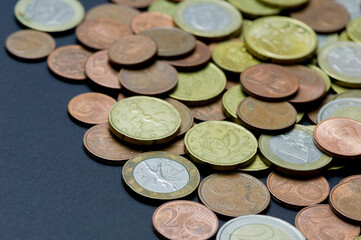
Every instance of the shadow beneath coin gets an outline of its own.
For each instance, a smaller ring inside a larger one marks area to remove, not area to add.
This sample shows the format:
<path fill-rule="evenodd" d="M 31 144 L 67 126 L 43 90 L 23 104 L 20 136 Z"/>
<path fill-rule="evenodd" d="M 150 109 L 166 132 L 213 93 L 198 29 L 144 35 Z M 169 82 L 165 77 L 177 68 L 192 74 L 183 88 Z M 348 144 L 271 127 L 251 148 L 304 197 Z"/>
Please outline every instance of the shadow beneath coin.
<path fill-rule="evenodd" d="M 75 84 L 83 84 L 87 83 L 87 79 L 81 80 L 76 80 L 65 78 L 54 73 L 54 71 L 53 73 L 49 67 L 47 68 L 49 73 L 49 74 L 58 80 L 59 80 L 66 83 Z"/>
<path fill-rule="evenodd" d="M 113 89 L 104 87 L 99 85 L 88 79 L 87 79 L 86 83 L 90 89 L 91 90 L 94 92 L 102 93 L 112 97 L 115 99 L 117 99 L 119 94 L 123 91 L 120 89 Z"/>
<path fill-rule="evenodd" d="M 93 126 L 95 125 L 93 124 L 88 124 L 80 121 L 76 119 L 67 111 L 67 113 L 72 122 L 80 126 L 88 129 L 92 127 Z"/>
<path fill-rule="evenodd" d="M 47 61 L 47 56 L 42 58 L 34 59 L 27 59 L 19 57 L 15 55 L 14 55 L 6 49 L 6 52 L 8 56 L 16 60 L 17 61 L 25 63 L 31 63 L 29 64 L 39 63 Z"/>

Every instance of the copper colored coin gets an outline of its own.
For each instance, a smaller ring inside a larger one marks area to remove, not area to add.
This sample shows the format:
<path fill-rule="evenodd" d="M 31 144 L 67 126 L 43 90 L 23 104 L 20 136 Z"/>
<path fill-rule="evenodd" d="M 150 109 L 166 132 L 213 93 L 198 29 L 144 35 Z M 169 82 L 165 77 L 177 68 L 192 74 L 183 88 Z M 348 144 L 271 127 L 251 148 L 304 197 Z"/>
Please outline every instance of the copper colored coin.
<path fill-rule="evenodd" d="M 93 54 L 88 60 L 85 67 L 85 71 L 88 78 L 97 84 L 104 87 L 114 89 L 120 89 L 121 87 L 118 76 L 119 74 L 109 63 L 108 52 L 107 50 L 103 50 Z"/>
<path fill-rule="evenodd" d="M 51 51 L 55 50 L 56 43 L 53 37 L 46 33 L 33 30 L 20 30 L 8 36 L 5 44 L 6 48 L 9 52 L 15 56 L 25 59 L 40 59 L 45 57 L 49 55 Z"/>
<path fill-rule="evenodd" d="M 330 187 L 327 180 L 323 176 L 319 176 L 314 178 L 308 179 L 301 179 L 293 178 L 286 176 L 280 175 L 274 172 L 269 174 L 267 181 L 267 186 L 269 190 L 272 195 L 278 202 L 283 203 L 288 206 L 301 207 L 309 206 L 314 205 L 320 203 L 325 200 L 328 196 L 330 191 Z"/>
<path fill-rule="evenodd" d="M 361 174 L 357 174 L 359 175 L 354 175 L 347 177 L 340 181 L 340 185 L 341 183 L 350 182 L 355 182 L 353 183 L 358 182 L 356 183 L 361 184 Z"/>
<path fill-rule="evenodd" d="M 207 105 L 196 107 L 191 107 L 190 109 L 194 117 L 195 118 L 201 121 L 221 120 L 225 120 L 226 118 L 225 114 L 223 113 L 222 106 L 222 99 L 219 99 L 219 100 L 213 103 Z"/>
<path fill-rule="evenodd" d="M 348 11 L 340 4 L 333 1 L 317 0 L 310 0 L 309 4 L 304 8 L 300 11 L 291 13 L 291 17 L 301 21 L 305 23 L 311 27 L 314 31 L 321 33 L 327 33 L 336 32 L 343 29 L 346 25 L 350 18 Z"/>
<path fill-rule="evenodd" d="M 235 217 L 260 213 L 267 208 L 270 202 L 270 194 L 266 186 L 259 180 L 247 174 L 241 173 L 232 173 L 226 174 L 220 173 L 216 173 L 205 178 L 200 184 L 198 190 L 199 199 L 207 206 L 214 211 L 219 214 L 231 217 Z"/>
<path fill-rule="evenodd" d="M 181 139 L 175 140 L 172 141 L 167 143 L 166 145 L 162 146 L 157 147 L 157 151 L 169 152 L 172 153 L 180 155 L 184 155 L 186 154 L 185 151 L 184 140 L 182 137 Z M 154 151 L 154 146 L 153 149 Z"/>
<path fill-rule="evenodd" d="M 144 64 L 148 62 L 156 55 L 157 51 L 157 47 L 154 41 L 150 38 L 145 36 L 139 35 L 129 35 L 131 36 L 126 36 L 120 39 L 113 43 L 109 49 L 109 57 L 110 61 L 116 64 L 124 66 L 138 66 Z"/>
<path fill-rule="evenodd" d="M 287 101 L 294 104 L 304 104 L 313 102 L 319 99 L 325 95 L 326 89 L 326 85 L 322 77 L 318 73 L 311 69 L 307 67 L 300 65 L 296 65 L 294 66 L 290 66 L 286 68 L 291 71 L 298 79 L 299 83 L 299 89 L 294 97 Z"/>
<path fill-rule="evenodd" d="M 117 99 L 119 101 L 120 101 L 126 98 L 126 97 L 123 93 L 119 93 Z"/>
<path fill-rule="evenodd" d="M 297 228 L 301 231 L 306 238 L 310 240 L 353 240 L 359 235 L 360 231 L 360 227 L 358 226 L 352 225 L 338 218 L 331 210 L 329 205 L 325 204 L 319 204 L 302 209 L 297 215 L 295 220 L 295 224 Z"/>
<path fill-rule="evenodd" d="M 147 36 L 153 39 L 156 43 L 158 47 L 157 55 L 161 57 L 178 57 L 186 55 L 190 53 L 195 49 L 196 45 L 196 40 L 194 36 L 188 33 L 177 28 L 154 28 L 143 31 L 139 34 Z"/>
<path fill-rule="evenodd" d="M 320 112 L 321 108 L 329 102 L 333 100 L 334 100 L 335 95 L 333 94 L 328 94 L 323 100 L 322 102 L 318 103 L 318 107 L 311 111 L 307 112 L 307 115 L 310 120 L 315 124 L 317 124 L 318 121 L 317 121 L 319 110 Z"/>
<path fill-rule="evenodd" d="M 178 82 L 178 74 L 176 70 L 170 65 L 162 61 L 156 61 L 155 63 L 145 68 L 141 69 L 134 70 L 126 69 L 122 69 L 119 76 L 120 82 L 123 87 L 133 94 L 140 95 L 155 96 L 165 94 L 173 90 L 176 86 Z"/>
<path fill-rule="evenodd" d="M 125 36 L 132 35 L 132 31 L 126 23 L 116 20 L 109 18 L 97 18 L 92 20 L 88 20 L 79 25 L 76 29 L 76 34 L 77 38 L 81 43 L 90 48 L 100 50 L 104 49 L 108 49 L 116 40 L 121 38 Z"/>
<path fill-rule="evenodd" d="M 316 127 L 314 131 L 314 139 L 321 151 L 328 153 L 330 155 L 341 158 L 357 158 L 361 157 L 361 123 L 357 121 L 347 118 L 330 118 L 320 122 Z"/>
<path fill-rule="evenodd" d="M 56 74 L 62 77 L 75 80 L 86 80 L 85 69 L 85 65 L 88 59 L 92 54 L 92 53 L 88 51 L 79 45 L 69 45 L 58 48 L 51 53 L 48 58 L 48 67 Z"/>
<path fill-rule="evenodd" d="M 124 22 L 130 26 L 131 21 L 134 17 L 140 13 L 139 10 L 137 10 L 133 8 L 119 5 L 111 4 L 102 4 L 94 7 L 89 10 L 86 15 L 85 20 L 90 20 L 98 18 L 109 18 Z"/>
<path fill-rule="evenodd" d="M 211 238 L 217 232 L 219 224 L 217 216 L 207 207 L 199 203 L 191 201 L 181 200 L 173 201 L 165 203 L 157 208 L 154 213 L 152 218 L 153 226 L 156 232 L 167 239 L 178 240 L 184 239 L 193 240 L 203 240 Z"/>
<path fill-rule="evenodd" d="M 110 164 L 121 164 L 140 153 L 141 151 L 123 144 L 116 140 L 109 128 L 109 123 L 104 123 L 102 124 L 96 125 L 89 129 L 85 134 L 83 140 L 84 147 L 87 152 L 91 155 L 98 160 L 103 161 Z"/>
<path fill-rule="evenodd" d="M 289 98 L 297 92 L 299 88 L 299 84 L 298 79 L 293 73 L 286 68 L 278 65 L 272 64 L 259 64 L 248 68 L 242 72 L 241 77 L 241 81 L 242 89 L 248 94 L 260 99 L 272 101 L 280 101 Z"/>
<path fill-rule="evenodd" d="M 208 63 L 211 57 L 211 51 L 210 51 L 208 46 L 202 42 L 200 41 L 196 41 L 196 47 L 194 51 L 190 55 L 183 58 L 177 59 L 167 60 L 166 62 L 172 65 L 178 69 L 181 70 L 191 70 L 203 67 L 204 66 Z"/>
<path fill-rule="evenodd" d="M 228 90 L 233 87 L 240 84 L 238 83 L 240 82 L 236 82 L 229 80 L 227 80 L 226 89 L 227 90 Z"/>
<path fill-rule="evenodd" d="M 175 27 L 175 25 L 173 21 L 173 18 L 167 14 L 159 12 L 144 12 L 134 17 L 131 23 L 131 27 L 133 31 L 133 32 L 137 34 L 145 30 L 153 28 L 162 27 Z"/>
<path fill-rule="evenodd" d="M 131 7 L 140 8 L 145 8 L 149 6 L 154 0 L 110 0 L 113 2 L 117 4 Z"/>
<path fill-rule="evenodd" d="M 176 100 L 169 98 L 167 98 L 166 101 L 176 108 L 176 110 L 180 113 L 181 119 L 181 125 L 177 136 L 182 136 L 193 126 L 194 122 L 194 118 L 190 110 L 187 106 L 180 102 Z M 183 147 L 184 149 L 184 144 Z"/>
<path fill-rule="evenodd" d="M 97 124 L 104 123 L 108 122 L 108 118 L 109 112 L 111 108 L 116 102 L 114 99 L 104 94 L 99 93 L 89 92 L 90 93 L 85 93 L 78 95 L 71 99 L 68 105 L 68 111 L 71 116 L 81 122 L 88 124 Z"/>
<path fill-rule="evenodd" d="M 297 112 L 291 104 L 287 102 L 267 102 L 256 99 L 252 97 L 247 97 L 241 101 L 237 108 L 237 113 L 238 117 L 245 126 L 250 129 L 260 131 L 267 133 L 277 132 L 288 129 L 292 128 L 295 124 L 297 119 Z"/>

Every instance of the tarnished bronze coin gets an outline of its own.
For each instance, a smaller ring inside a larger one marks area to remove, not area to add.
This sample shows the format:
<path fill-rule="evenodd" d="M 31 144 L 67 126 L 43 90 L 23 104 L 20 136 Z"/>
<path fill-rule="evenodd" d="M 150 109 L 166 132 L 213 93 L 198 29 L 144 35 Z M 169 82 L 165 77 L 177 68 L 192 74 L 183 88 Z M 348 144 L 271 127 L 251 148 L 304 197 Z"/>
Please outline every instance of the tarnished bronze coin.
<path fill-rule="evenodd" d="M 326 94 L 326 86 L 325 82 L 321 76 L 315 71 L 310 68 L 300 65 L 296 65 L 294 66 L 290 66 L 286 68 L 291 71 L 298 79 L 299 83 L 299 89 L 294 97 L 288 100 L 291 104 L 302 104 L 311 103 L 319 99 Z"/>
<path fill-rule="evenodd" d="M 76 29 L 76 34 L 77 38 L 81 43 L 90 48 L 100 50 L 104 49 L 108 49 L 116 40 L 121 38 L 132 34 L 130 27 L 125 23 L 120 21 L 109 18 L 98 18 L 86 21 L 79 25 Z"/>
<path fill-rule="evenodd" d="M 140 95 L 155 96 L 164 94 L 168 93 L 174 89 L 177 85 L 178 81 L 178 75 L 176 70 L 170 65 L 162 61 L 156 61 L 155 63 L 145 68 L 135 70 L 125 69 L 121 69 L 119 77 L 121 85 L 127 90 L 133 94 Z"/>
<path fill-rule="evenodd" d="M 242 89 L 248 94 L 260 99 L 272 101 L 278 101 L 286 99 L 292 96 L 297 92 L 299 87 L 299 83 L 297 77 L 290 71 L 286 68 L 278 65 L 272 64 L 259 64 L 248 68 L 242 72 L 241 77 L 241 81 Z"/>
<path fill-rule="evenodd" d="M 7 37 L 5 45 L 7 50 L 12 54 L 17 57 L 25 59 L 40 59 L 46 57 L 55 49 L 56 43 L 53 37 L 46 33 L 33 30 L 21 30 L 11 34 Z"/>
<path fill-rule="evenodd" d="M 240 102 L 237 108 L 237 113 L 238 117 L 245 126 L 250 129 L 268 133 L 277 132 L 291 128 L 296 124 L 297 116 L 297 111 L 290 103 L 286 102 L 267 102 L 256 99 L 252 97 L 247 97 Z"/>
<path fill-rule="evenodd" d="M 340 4 L 334 1 L 314 0 L 310 0 L 308 5 L 306 7 L 299 11 L 291 13 L 291 17 L 299 20 L 305 23 L 309 26 L 315 31 L 321 33 L 328 33 L 335 32 L 344 29 L 350 18 L 348 11 Z"/>
<path fill-rule="evenodd" d="M 108 118 L 109 112 L 112 107 L 116 102 L 114 99 L 104 94 L 98 93 L 91 92 L 87 93 L 80 94 L 72 98 L 68 105 L 68 111 L 71 116 L 77 120 L 84 123 L 89 124 L 98 124 L 108 122 Z"/>
<path fill-rule="evenodd" d="M 340 181 L 340 185 L 341 183 L 350 182 L 358 182 L 358 184 L 361 184 L 361 174 L 357 174 L 359 175 L 354 175 L 347 177 Z"/>
<path fill-rule="evenodd" d="M 181 121 L 181 125 L 177 137 L 182 136 L 193 126 L 194 122 L 194 118 L 191 111 L 190 110 L 187 106 L 180 102 L 176 100 L 169 98 L 166 99 L 166 101 L 176 108 L 176 110 L 180 113 Z M 184 146 L 183 144 L 183 148 L 184 150 Z"/>
<path fill-rule="evenodd" d="M 327 180 L 323 176 L 319 176 L 314 178 L 308 179 L 302 178 L 294 178 L 287 176 L 281 175 L 273 172 L 268 175 L 267 181 L 267 186 L 270 192 L 275 199 L 277 201 L 288 206 L 297 207 L 302 207 L 314 205 L 323 202 L 328 196 L 330 191 L 330 187 Z"/>
<path fill-rule="evenodd" d="M 150 61 L 156 55 L 157 51 L 157 46 L 155 42 L 150 38 L 145 36 L 139 35 L 129 35 L 131 36 L 126 36 L 120 39 L 113 43 L 109 49 L 109 58 L 111 62 L 123 66 L 138 66 L 146 63 Z"/>
<path fill-rule="evenodd" d="M 131 23 L 131 27 L 134 33 L 138 34 L 139 33 L 145 30 L 153 28 L 162 27 L 175 27 L 175 25 L 173 21 L 173 18 L 167 14 L 159 12 L 144 12 L 134 17 Z"/>
<path fill-rule="evenodd" d="M 357 158 L 361 157 L 361 123 L 357 121 L 347 118 L 330 118 L 320 122 L 316 127 L 314 131 L 314 140 L 320 150 L 330 155 L 341 158 Z"/>
<path fill-rule="evenodd" d="M 103 50 L 93 54 L 88 60 L 86 63 L 85 68 L 85 72 L 89 79 L 96 83 L 97 84 L 104 87 L 114 89 L 120 89 L 121 87 L 118 76 L 119 74 L 109 63 L 108 52 L 107 50 Z"/>
<path fill-rule="evenodd" d="M 151 38 L 157 43 L 158 49 L 157 55 L 161 57 L 178 57 L 186 55 L 190 53 L 195 49 L 196 45 L 196 40 L 194 36 L 188 33 L 177 28 L 153 28 L 141 32 L 140 34 Z"/>
<path fill-rule="evenodd" d="M 198 192 L 199 199 L 207 206 L 214 211 L 225 216 L 235 217 L 260 213 L 267 208 L 270 202 L 270 194 L 266 186 L 262 182 L 248 174 L 240 173 L 234 173 L 226 174 L 216 173 L 205 178 L 199 185 Z"/>
<path fill-rule="evenodd" d="M 88 11 L 85 17 L 85 20 L 90 20 L 98 18 L 109 18 L 121 21 L 126 23 L 130 26 L 131 21 L 134 17 L 140 13 L 139 11 L 133 8 L 119 5 L 111 4 L 102 4 L 94 7 L 89 10 Z"/>
<path fill-rule="evenodd" d="M 311 111 L 307 112 L 307 115 L 310 120 L 315 124 L 319 123 L 318 122 L 317 117 L 318 119 L 318 114 L 322 107 L 328 103 L 329 102 L 333 100 L 334 100 L 335 95 L 333 94 L 328 94 L 323 100 L 323 101 L 318 104 L 318 107 Z"/>
<path fill-rule="evenodd" d="M 352 225 L 338 218 L 331 210 L 329 205 L 325 204 L 319 204 L 302 209 L 297 215 L 295 220 L 295 224 L 298 229 L 302 232 L 307 239 L 312 240 L 353 240 L 359 235 L 360 231 L 360 227 L 358 226 Z"/>
<path fill-rule="evenodd" d="M 83 140 L 84 147 L 86 151 L 96 159 L 109 164 L 121 164 L 133 157 L 142 152 L 138 149 L 133 148 L 119 142 L 112 134 L 109 128 L 109 123 L 105 123 L 96 125 L 89 129 L 85 134 Z"/>
<path fill-rule="evenodd" d="M 56 74 L 62 77 L 74 80 L 86 80 L 85 69 L 86 60 L 93 54 L 79 45 L 69 45 L 58 48 L 51 53 L 48 58 L 47 62 L 50 69 Z"/>
<path fill-rule="evenodd" d="M 201 121 L 209 121 L 216 120 L 220 121 L 221 120 L 225 120 L 226 118 L 225 114 L 223 113 L 222 104 L 222 99 L 219 99 L 219 100 L 215 102 L 208 105 L 201 106 L 195 107 L 191 107 L 190 109 L 195 119 L 197 119 Z"/>
<path fill-rule="evenodd" d="M 117 4 L 131 7 L 140 8 L 145 8 L 149 6 L 154 0 L 110 0 L 113 2 Z"/>
<path fill-rule="evenodd" d="M 211 51 L 210 51 L 208 46 L 202 42 L 200 41 L 196 41 L 196 45 L 195 49 L 190 55 L 183 58 L 177 59 L 167 60 L 166 62 L 172 65 L 178 69 L 181 70 L 191 70 L 203 67 L 204 66 L 208 63 L 211 57 Z"/>
<path fill-rule="evenodd" d="M 165 203 L 156 209 L 152 217 L 153 226 L 156 232 L 167 239 L 179 240 L 184 239 L 205 240 L 211 238 L 218 230 L 219 222 L 217 217 L 210 209 L 203 205 L 192 201 L 179 200 L 177 201 L 172 201 Z"/>

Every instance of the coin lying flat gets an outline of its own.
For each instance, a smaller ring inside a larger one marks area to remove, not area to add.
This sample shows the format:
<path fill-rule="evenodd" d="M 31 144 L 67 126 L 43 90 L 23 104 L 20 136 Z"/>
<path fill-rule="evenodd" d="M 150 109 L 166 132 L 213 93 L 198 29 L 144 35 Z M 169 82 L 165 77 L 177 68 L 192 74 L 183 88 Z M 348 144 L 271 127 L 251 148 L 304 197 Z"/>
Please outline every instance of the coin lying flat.
<path fill-rule="evenodd" d="M 203 205 L 192 201 L 182 201 L 178 200 L 168 202 L 158 207 L 154 213 L 152 218 L 153 226 L 156 232 L 168 239 L 180 240 L 183 239 L 192 239 L 203 240 L 210 239 L 217 232 L 219 224 L 217 217 L 212 211 Z"/>
<path fill-rule="evenodd" d="M 154 0 L 110 0 L 113 2 L 117 4 L 126 6 L 130 7 L 141 8 L 145 8 L 149 6 Z"/>
<path fill-rule="evenodd" d="M 361 29 L 360 31 L 361 25 L 361 17 L 358 17 L 354 19 L 347 24 L 347 29 L 346 27 L 347 35 L 352 41 L 361 43 Z"/>
<path fill-rule="evenodd" d="M 262 2 L 266 4 L 268 4 L 272 6 L 283 8 L 296 8 L 301 6 L 307 4 L 309 0 L 259 0 Z"/>
<path fill-rule="evenodd" d="M 115 135 L 124 140 L 131 143 L 141 145 L 151 145 L 164 143 L 171 140 L 177 136 L 181 123 L 180 113 L 170 104 L 163 100 L 154 97 L 138 96 L 136 97 L 131 97 L 123 99 L 114 105 L 109 113 L 110 128 Z"/>
<path fill-rule="evenodd" d="M 235 217 L 260 213 L 267 208 L 270 202 L 270 194 L 266 186 L 256 178 L 244 173 L 232 173 L 226 174 L 216 173 L 205 178 L 199 185 L 198 192 L 199 199 L 208 207 L 219 214 L 231 217 Z"/>
<path fill-rule="evenodd" d="M 321 76 L 324 81 L 326 85 L 326 89 L 325 91 L 326 93 L 330 90 L 331 86 L 331 82 L 330 78 L 323 70 L 318 67 L 314 65 L 310 65 L 312 64 L 308 65 L 307 66 L 307 67 L 315 71 Z"/>
<path fill-rule="evenodd" d="M 177 137 L 176 139 L 166 143 L 167 144 L 157 146 L 155 149 L 154 146 L 152 146 L 152 150 L 154 150 L 166 152 L 172 153 L 180 155 L 185 155 L 184 143 L 184 139 L 182 138 L 178 139 Z"/>
<path fill-rule="evenodd" d="M 194 118 L 189 108 L 180 102 L 176 100 L 169 98 L 166 99 L 166 101 L 176 108 L 176 110 L 180 113 L 181 119 L 181 124 L 179 132 L 177 136 L 182 136 L 193 126 L 194 122 Z"/>
<path fill-rule="evenodd" d="M 148 7 L 148 11 L 151 12 L 159 12 L 167 14 L 173 17 L 175 13 L 177 4 L 178 3 L 166 0 L 156 0 L 151 3 L 152 4 Z"/>
<path fill-rule="evenodd" d="M 37 31 L 31 30 L 20 30 L 8 36 L 5 44 L 6 48 L 9 52 L 15 56 L 26 59 L 38 59 L 43 58 L 49 55 L 51 51 L 55 50 L 56 43 L 53 37 L 49 34 Z"/>
<path fill-rule="evenodd" d="M 345 98 L 361 98 L 361 90 L 349 90 L 342 93 L 338 94 L 334 97 L 335 100 Z"/>
<path fill-rule="evenodd" d="M 361 99 L 357 98 L 342 98 L 344 99 L 340 99 L 334 100 L 324 105 L 320 110 L 317 118 L 318 122 L 320 122 L 329 118 L 336 117 L 344 117 L 356 120 L 357 121 L 361 122 Z"/>
<path fill-rule="evenodd" d="M 354 240 L 358 236 L 360 232 L 360 227 L 352 225 L 339 219 L 332 211 L 328 205 L 324 204 L 320 204 L 304 208 L 297 215 L 295 221 L 296 226 L 305 236 L 308 239 L 316 240 L 333 239 Z"/>
<path fill-rule="evenodd" d="M 307 112 L 307 115 L 310 121 L 311 119 L 312 123 L 317 124 L 318 122 L 318 116 L 319 112 L 323 106 L 330 102 L 330 101 L 334 100 L 335 95 L 333 94 L 328 94 L 322 101 L 317 103 L 318 106 L 314 109 L 311 111 Z"/>
<path fill-rule="evenodd" d="M 220 99 L 215 102 L 207 105 L 195 107 L 191 107 L 190 109 L 195 119 L 197 119 L 201 121 L 205 121 L 218 120 L 218 121 L 227 119 L 223 112 L 222 107 L 222 99 Z"/>
<path fill-rule="evenodd" d="M 304 240 L 306 239 L 300 231 L 292 225 L 287 222 L 277 218 L 268 216 L 258 215 L 250 215 L 238 217 L 227 222 L 221 227 L 217 234 L 216 240 L 221 240 L 246 239 L 269 240 Z"/>
<path fill-rule="evenodd" d="M 360 1 L 358 0 L 336 0 L 334 1 L 340 4 L 344 7 L 346 8 L 350 15 L 350 18 L 353 19 L 358 17 L 361 16 L 361 10 Z"/>
<path fill-rule="evenodd" d="M 347 177 L 340 181 L 340 185 L 342 183 L 349 182 L 353 182 L 353 183 L 357 182 L 357 184 L 361 183 L 361 174 L 357 174 L 359 175 L 354 175 Z"/>
<path fill-rule="evenodd" d="M 205 163 L 210 165 L 214 169 L 234 170 L 240 167 L 248 165 L 253 161 L 257 151 L 257 141 L 253 134 L 246 129 L 234 123 L 223 121 L 208 121 L 196 125 L 187 132 L 185 138 L 185 144 L 186 150 L 192 160 L 203 165 Z"/>
<path fill-rule="evenodd" d="M 163 200 L 170 200 L 184 197 L 193 192 L 198 186 L 200 179 L 199 172 L 192 162 L 187 159 L 176 154 L 171 153 L 154 151 L 155 152 L 146 152 L 138 155 L 128 160 L 124 166 L 122 173 L 124 181 L 132 190 L 141 195 L 148 198 Z"/>
<path fill-rule="evenodd" d="M 263 161 L 258 153 L 257 152 L 255 159 L 252 163 L 247 166 L 243 168 L 237 169 L 240 171 L 248 173 L 253 173 L 268 170 L 270 167 Z"/>
<path fill-rule="evenodd" d="M 240 85 L 239 84 L 237 85 L 232 87 L 225 92 L 222 98 L 223 112 L 224 110 L 225 115 L 233 121 L 238 122 L 237 109 L 238 105 L 246 96 L 242 90 Z"/>
<path fill-rule="evenodd" d="M 86 15 L 85 20 L 90 20 L 98 18 L 109 18 L 121 21 L 126 23 L 130 26 L 131 21 L 134 17 L 140 13 L 139 11 L 133 8 L 119 5 L 111 4 L 102 4 L 94 7 L 88 10 Z"/>
<path fill-rule="evenodd" d="M 251 19 L 259 17 L 264 16 L 276 15 L 280 13 L 281 9 L 279 8 L 270 6 L 256 0 L 228 0 L 228 2 L 229 2 L 241 11 L 244 16 Z"/>
<path fill-rule="evenodd" d="M 131 27 L 134 33 L 137 34 L 143 31 L 151 28 L 162 27 L 175 27 L 172 17 L 167 14 L 163 13 L 155 12 L 144 12 L 132 18 Z"/>

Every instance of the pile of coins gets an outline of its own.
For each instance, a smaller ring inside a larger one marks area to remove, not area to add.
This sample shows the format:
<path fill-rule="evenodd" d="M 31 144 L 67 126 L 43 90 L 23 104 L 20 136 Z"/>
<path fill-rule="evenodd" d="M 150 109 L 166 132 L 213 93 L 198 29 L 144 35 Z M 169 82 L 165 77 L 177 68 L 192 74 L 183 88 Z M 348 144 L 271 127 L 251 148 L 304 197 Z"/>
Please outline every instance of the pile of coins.
<path fill-rule="evenodd" d="M 11 34 L 6 41 L 6 49 L 14 56 L 26 59 L 47 58 L 49 69 L 61 78 L 79 82 L 89 79 L 100 87 L 119 92 L 118 102 L 107 94 L 90 92 L 79 95 L 70 100 L 68 108 L 69 115 L 80 123 L 92 126 L 84 135 L 84 148 L 91 157 L 106 164 L 123 165 L 123 181 L 130 189 L 146 198 L 170 201 L 163 204 L 153 213 L 153 226 L 157 234 L 168 239 L 209 239 L 217 233 L 217 239 L 354 239 L 360 235 L 361 211 L 361 175 L 349 176 L 331 190 L 327 181 L 322 175 L 325 171 L 345 168 L 361 160 L 361 7 L 360 1 L 304 0 L 171 0 L 116 0 L 90 9 L 86 14 L 80 2 L 73 0 L 19 0 L 15 7 L 16 17 L 20 23 L 35 30 L 24 30 Z M 287 207 L 301 209 L 295 220 L 296 227 L 282 220 L 260 214 L 269 206 L 271 199 Z M 80 45 L 65 46 L 55 49 L 55 40 L 47 32 L 60 32 L 74 28 Z M 197 189 L 200 203 L 178 199 L 188 196 Z M 251 174 L 269 173 L 267 186 Z M 218 219 L 216 214 L 233 218 L 219 229 Z M 199 170 L 207 169 L 215 172 L 201 181 Z M 317 126 L 299 125 L 305 114 L 309 121 Z M 320 204 L 328 198 L 330 204 Z M 137 11 L 147 7 L 148 11 Z"/>

